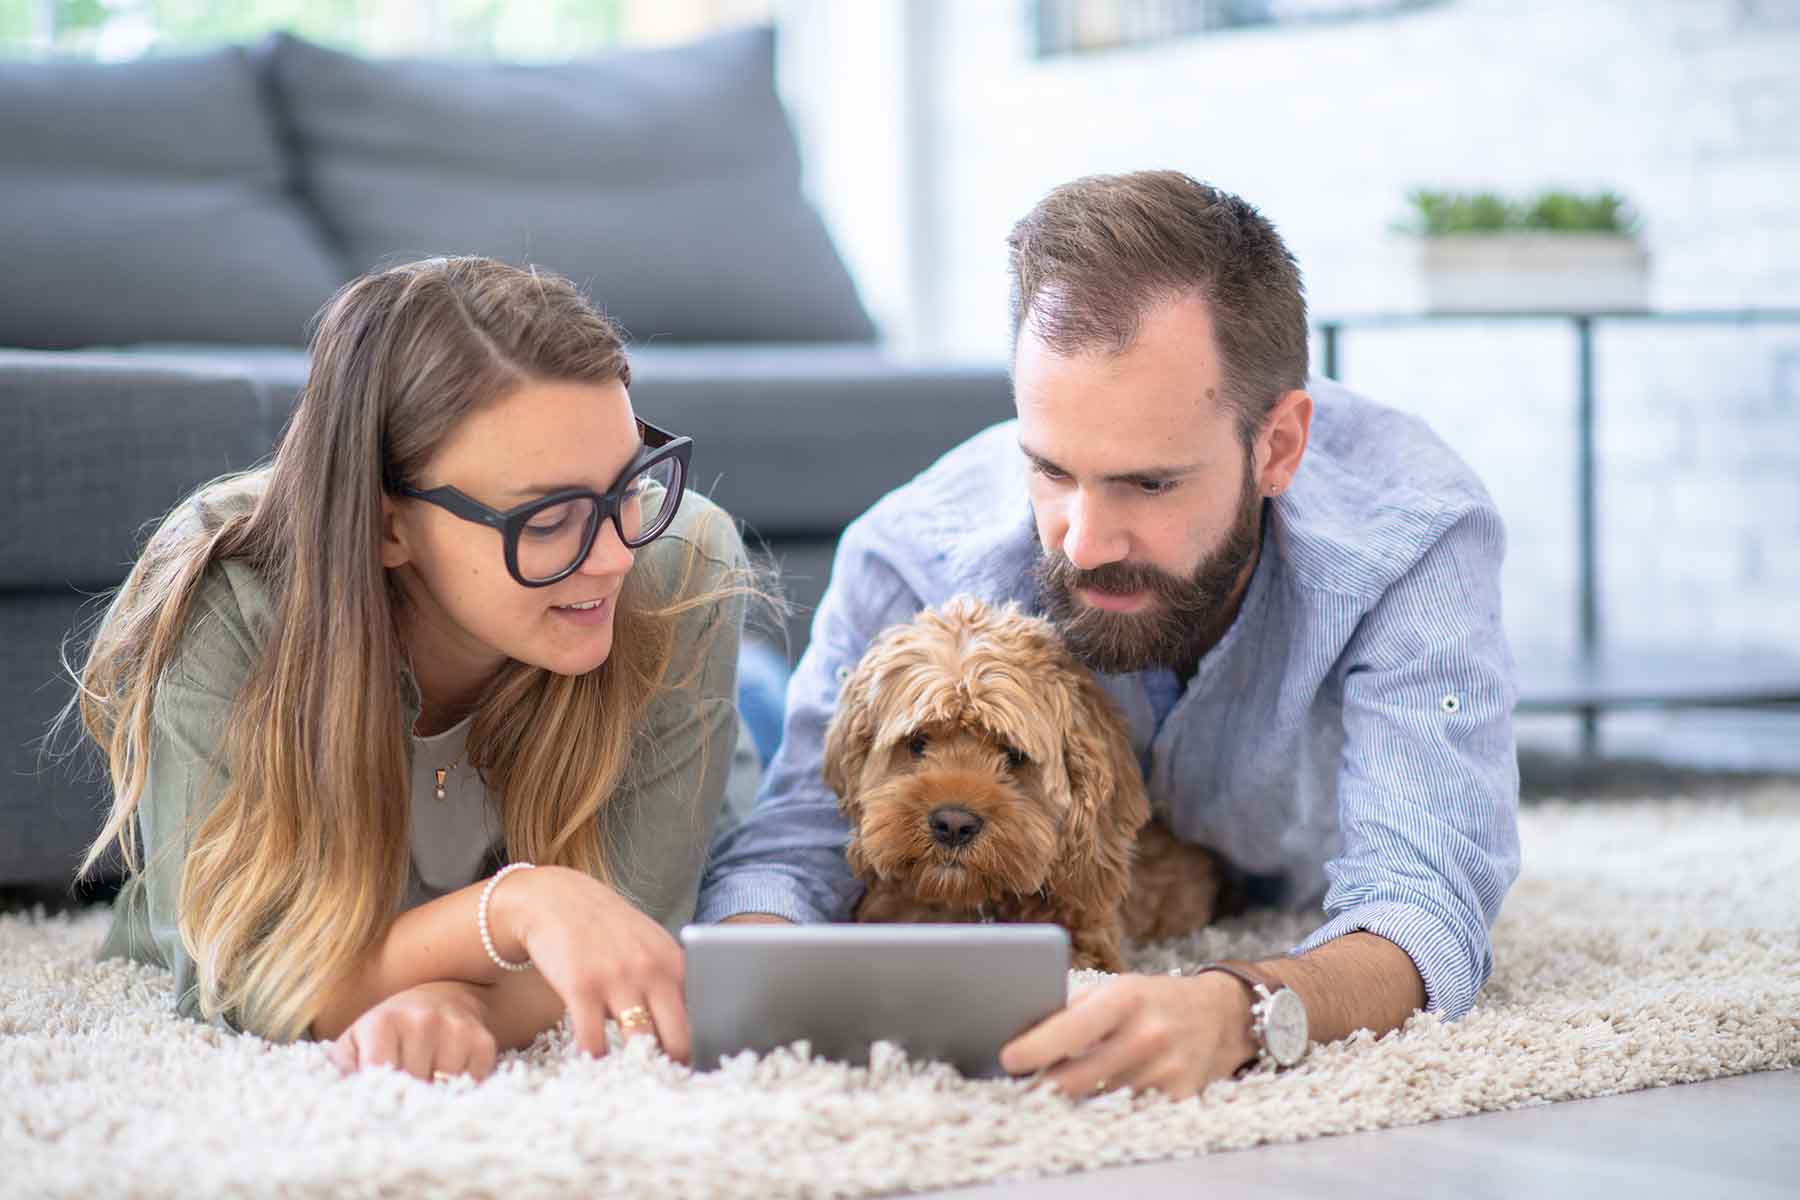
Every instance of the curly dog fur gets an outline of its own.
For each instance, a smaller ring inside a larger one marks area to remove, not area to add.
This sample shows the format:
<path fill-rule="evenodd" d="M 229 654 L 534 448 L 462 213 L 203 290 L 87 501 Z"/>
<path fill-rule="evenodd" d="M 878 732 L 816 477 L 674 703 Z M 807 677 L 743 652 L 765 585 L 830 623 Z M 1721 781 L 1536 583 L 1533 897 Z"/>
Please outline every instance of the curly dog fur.
<path fill-rule="evenodd" d="M 1070 931 L 1075 966 L 1120 971 L 1124 940 L 1168 937 L 1204 925 L 1215 913 L 1222 872 L 1210 851 L 1178 842 L 1151 814 L 1122 715 L 1091 673 L 1075 662 L 1049 622 L 964 596 L 879 635 L 845 683 L 826 737 L 824 774 L 852 828 L 847 860 L 866 888 L 855 919 L 870 922 L 1054 922 Z"/>

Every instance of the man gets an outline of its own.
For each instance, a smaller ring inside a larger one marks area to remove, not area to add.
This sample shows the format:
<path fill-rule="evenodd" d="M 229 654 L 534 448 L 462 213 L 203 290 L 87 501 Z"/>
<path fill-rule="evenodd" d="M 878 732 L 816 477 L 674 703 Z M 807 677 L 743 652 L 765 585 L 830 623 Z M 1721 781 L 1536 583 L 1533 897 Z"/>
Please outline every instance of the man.
<path fill-rule="evenodd" d="M 1491 969 L 1489 928 L 1517 871 L 1514 675 L 1499 612 L 1503 523 L 1478 479 L 1422 423 L 1307 375 L 1308 333 L 1299 269 L 1271 225 L 1244 201 L 1169 171 L 1083 179 L 1053 191 L 1010 234 L 1016 420 L 978 434 L 849 527 L 790 692 L 784 741 L 748 822 L 719 840 L 701 896 L 699 920 L 846 920 L 860 891 L 843 858 L 848 832 L 820 775 L 821 741 L 841 682 L 876 632 L 961 592 L 1021 602 L 1054 620 L 1127 714 L 1153 806 L 1179 837 L 1217 849 L 1259 901 L 1325 909 L 1326 923 L 1286 957 L 1247 966 L 1252 984 L 1222 969 L 1178 977 L 1122 976 L 1007 1045 L 1001 1063 L 1014 1074 L 1040 1071 L 1073 1095 L 1124 1087 L 1187 1096 L 1265 1054 L 1291 1061 L 1252 1010 L 1285 987 L 1300 998 L 1315 1041 L 1396 1028 L 1421 1007 L 1455 1018 L 1468 1010 Z"/>

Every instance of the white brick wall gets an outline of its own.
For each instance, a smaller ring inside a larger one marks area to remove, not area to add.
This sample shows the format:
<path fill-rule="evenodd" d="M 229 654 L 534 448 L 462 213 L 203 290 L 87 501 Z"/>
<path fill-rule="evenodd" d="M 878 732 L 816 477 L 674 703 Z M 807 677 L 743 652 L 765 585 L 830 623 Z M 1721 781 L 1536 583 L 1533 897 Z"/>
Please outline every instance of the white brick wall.
<path fill-rule="evenodd" d="M 1014 0 L 911 0 L 936 9 L 921 161 L 927 235 L 908 244 L 937 268 L 918 273 L 905 313 L 890 302 L 902 289 L 879 268 L 893 228 L 859 220 L 855 188 L 821 196 L 868 291 L 886 300 L 887 327 L 936 350 L 999 356 L 1005 349 L 1004 234 L 1049 187 L 1084 173 L 1174 166 L 1246 196 L 1277 223 L 1303 263 L 1315 316 L 1419 307 L 1412 242 L 1388 232 L 1412 186 L 1618 189 L 1644 214 L 1658 307 L 1800 306 L 1800 0 L 1463 0 L 1401 18 L 1201 36 L 1176 43 L 1040 61 L 1030 57 L 1024 5 Z M 1758 331 L 1613 325 L 1598 337 L 1605 630 L 1624 645 L 1800 648 L 1800 326 Z M 1427 417 L 1483 474 L 1510 520 L 1507 615 L 1516 641 L 1527 650 L 1571 645 L 1574 609 L 1573 342 L 1566 327 L 1492 327 L 1350 333 L 1342 346 L 1346 382 Z"/>

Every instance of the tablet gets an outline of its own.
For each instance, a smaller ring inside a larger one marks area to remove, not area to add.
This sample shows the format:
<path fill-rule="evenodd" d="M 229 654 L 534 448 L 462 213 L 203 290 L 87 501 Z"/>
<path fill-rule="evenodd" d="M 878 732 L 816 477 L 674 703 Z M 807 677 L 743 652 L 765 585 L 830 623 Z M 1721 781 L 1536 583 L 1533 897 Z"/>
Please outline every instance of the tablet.
<path fill-rule="evenodd" d="M 914 1058 L 947 1062 L 973 1078 L 1003 1076 L 997 1057 L 1006 1042 L 1065 1006 L 1071 943 L 1064 928 L 1049 924 L 846 924 L 806 925 L 687 925 L 680 934 L 686 953 L 686 997 L 697 1069 L 716 1069 L 721 1058 L 746 1050 L 763 1053 L 799 1040 L 809 1041 L 815 1055 L 865 1066 L 874 1041 L 893 1042 Z"/>

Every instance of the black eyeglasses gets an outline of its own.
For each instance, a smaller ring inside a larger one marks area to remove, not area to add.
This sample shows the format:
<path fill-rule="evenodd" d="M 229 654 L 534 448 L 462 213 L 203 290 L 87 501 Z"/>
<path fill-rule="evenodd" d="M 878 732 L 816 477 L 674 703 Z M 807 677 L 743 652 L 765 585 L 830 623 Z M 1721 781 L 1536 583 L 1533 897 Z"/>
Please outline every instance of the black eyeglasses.
<path fill-rule="evenodd" d="M 678 436 L 638 420 L 643 445 L 607 493 L 578 488 L 563 489 L 505 511 L 494 510 L 450 485 L 424 491 L 398 482 L 388 489 L 395 494 L 432 503 L 463 519 L 495 528 L 502 534 L 506 565 L 513 578 L 524 587 L 544 587 L 570 576 L 587 559 L 603 520 L 612 520 L 624 546 L 637 549 L 667 531 L 682 500 L 693 442 L 690 437 Z"/>

